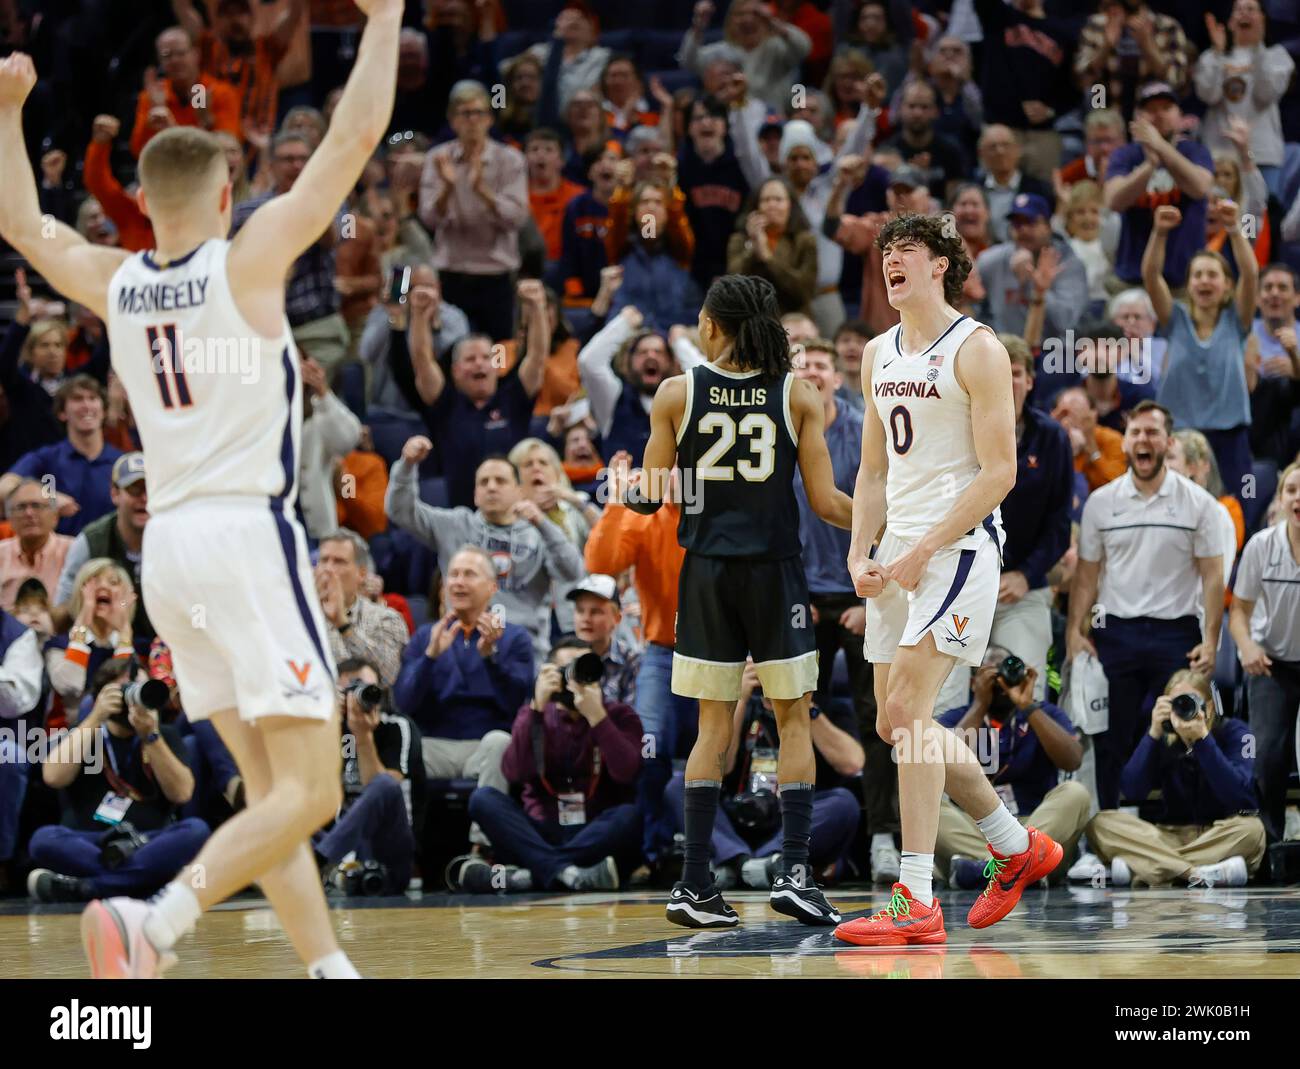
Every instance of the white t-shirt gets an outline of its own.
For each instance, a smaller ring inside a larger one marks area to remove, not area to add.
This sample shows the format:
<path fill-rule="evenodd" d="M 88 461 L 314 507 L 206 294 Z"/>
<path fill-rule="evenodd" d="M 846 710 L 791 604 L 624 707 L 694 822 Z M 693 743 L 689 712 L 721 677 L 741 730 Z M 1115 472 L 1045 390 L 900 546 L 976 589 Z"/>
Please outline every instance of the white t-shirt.
<path fill-rule="evenodd" d="M 1286 520 L 1253 535 L 1243 549 L 1233 590 L 1235 597 L 1255 603 L 1256 608 L 1251 620 L 1251 636 L 1272 659 L 1300 663 L 1300 570 L 1289 545 Z"/>
<path fill-rule="evenodd" d="M 1159 490 L 1146 498 L 1135 487 L 1131 471 L 1094 491 L 1086 501 L 1082 516 L 1079 546 L 1079 559 L 1101 563 L 1097 602 L 1108 615 L 1126 619 L 1142 618 L 1169 619 L 1200 615 L 1201 581 L 1196 560 L 1224 555 L 1223 507 L 1207 492 L 1188 479 L 1167 469 Z"/>

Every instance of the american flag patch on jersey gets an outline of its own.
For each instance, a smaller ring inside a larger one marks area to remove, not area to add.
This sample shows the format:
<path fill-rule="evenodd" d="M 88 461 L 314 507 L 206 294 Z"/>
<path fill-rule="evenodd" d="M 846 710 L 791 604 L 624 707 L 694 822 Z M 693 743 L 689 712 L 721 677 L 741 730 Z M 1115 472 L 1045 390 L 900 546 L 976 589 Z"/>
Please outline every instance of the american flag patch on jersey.
<path fill-rule="evenodd" d="M 933 367 L 938 367 L 942 365 L 945 356 L 941 353 L 937 352 L 930 356 L 928 364 Z"/>

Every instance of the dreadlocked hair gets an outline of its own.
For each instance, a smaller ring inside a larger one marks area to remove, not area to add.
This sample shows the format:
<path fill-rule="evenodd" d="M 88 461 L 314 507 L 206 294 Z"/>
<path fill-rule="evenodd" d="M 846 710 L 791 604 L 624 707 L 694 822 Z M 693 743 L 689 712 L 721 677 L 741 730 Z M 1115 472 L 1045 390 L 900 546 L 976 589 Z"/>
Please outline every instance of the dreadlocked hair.
<path fill-rule="evenodd" d="M 710 286 L 703 305 L 710 316 L 733 341 L 732 360 L 742 368 L 759 371 L 766 377 L 775 377 L 788 372 L 791 367 L 789 339 L 780 321 L 780 311 L 774 286 L 770 281 L 756 276 L 729 274 L 717 278 Z"/>
<path fill-rule="evenodd" d="M 918 214 L 904 214 L 888 221 L 881 229 L 876 240 L 876 246 L 884 253 L 891 245 L 907 242 L 922 244 L 930 251 L 931 258 L 946 257 L 949 264 L 944 275 L 944 298 L 950 304 L 955 305 L 960 299 L 964 285 L 973 266 L 962 240 L 952 223 L 950 216 L 926 216 Z"/>

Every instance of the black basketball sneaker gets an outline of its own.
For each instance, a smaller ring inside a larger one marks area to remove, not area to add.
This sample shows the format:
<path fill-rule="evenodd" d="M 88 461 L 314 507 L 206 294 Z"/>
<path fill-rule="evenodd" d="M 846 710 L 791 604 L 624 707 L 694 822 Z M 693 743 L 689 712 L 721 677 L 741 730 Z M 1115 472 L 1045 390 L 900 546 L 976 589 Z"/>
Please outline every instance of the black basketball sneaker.
<path fill-rule="evenodd" d="M 811 926 L 833 926 L 839 924 L 841 916 L 838 910 L 830 904 L 816 884 L 810 879 L 805 886 L 792 875 L 780 875 L 773 881 L 768 903 L 776 911 Z"/>
<path fill-rule="evenodd" d="M 715 883 L 698 892 L 685 882 L 680 881 L 674 884 L 666 910 L 667 919 L 676 924 L 691 928 L 714 928 L 733 927 L 738 924 L 738 915 L 726 902 Z"/>

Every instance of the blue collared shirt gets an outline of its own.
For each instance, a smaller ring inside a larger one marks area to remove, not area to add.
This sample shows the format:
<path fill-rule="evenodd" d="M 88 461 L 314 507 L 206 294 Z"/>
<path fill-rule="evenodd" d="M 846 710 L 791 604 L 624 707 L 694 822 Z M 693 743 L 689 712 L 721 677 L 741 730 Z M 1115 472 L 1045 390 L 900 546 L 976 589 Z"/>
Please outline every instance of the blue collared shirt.
<path fill-rule="evenodd" d="M 806 577 L 810 593 L 817 594 L 852 592 L 854 588 L 846 565 L 851 537 L 850 532 L 830 525 L 815 515 L 808 500 L 800 474 L 796 472 L 794 487 L 800 515 L 800 533 Z M 863 414 L 836 397 L 836 417 L 824 433 L 831 459 L 834 481 L 837 488 L 852 496 L 860 462 L 863 424 Z"/>
<path fill-rule="evenodd" d="M 32 450 L 20 457 L 11 470 L 13 474 L 41 480 L 48 476 L 52 478 L 52 491 L 72 496 L 81 508 L 74 515 L 60 518 L 56 529 L 57 533 L 75 536 L 89 523 L 114 510 L 111 493 L 113 463 L 124 454 L 115 447 L 105 444 L 98 455 L 92 459 L 81 455 L 66 438 L 60 442 Z"/>

